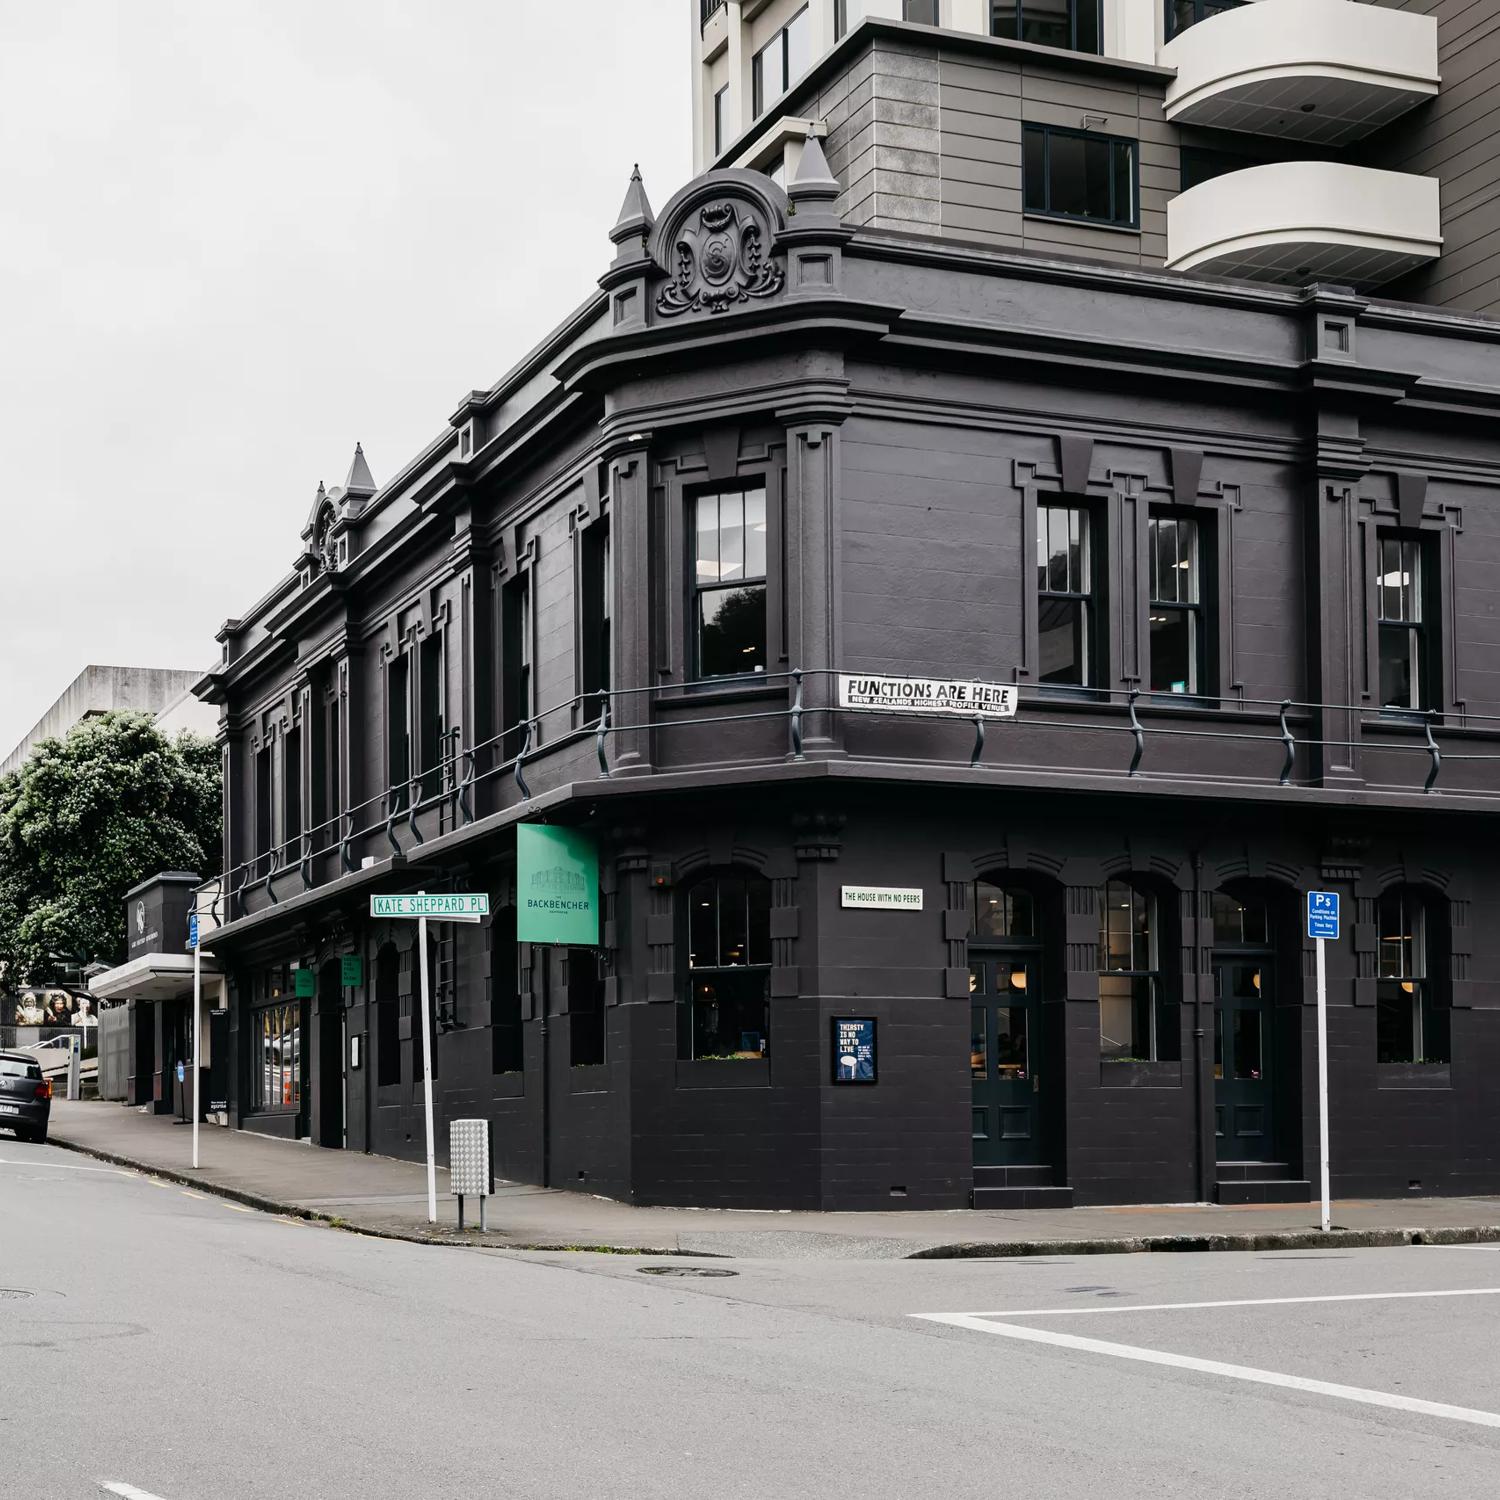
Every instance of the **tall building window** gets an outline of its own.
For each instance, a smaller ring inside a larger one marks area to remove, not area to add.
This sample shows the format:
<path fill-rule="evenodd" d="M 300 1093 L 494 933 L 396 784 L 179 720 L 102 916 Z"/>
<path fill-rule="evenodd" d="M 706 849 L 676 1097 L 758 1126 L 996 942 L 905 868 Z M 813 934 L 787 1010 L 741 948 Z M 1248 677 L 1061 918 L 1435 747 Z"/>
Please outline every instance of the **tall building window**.
<path fill-rule="evenodd" d="M 1166 36 L 1168 40 L 1195 24 L 1240 7 L 1248 0 L 1166 0 Z"/>
<path fill-rule="evenodd" d="M 1081 506 L 1060 504 L 1037 507 L 1039 682 L 1058 685 L 1087 686 L 1096 685 L 1094 575 L 1089 512 Z"/>
<path fill-rule="evenodd" d="M 409 802 L 409 784 L 412 768 L 410 725 L 410 659 L 405 653 L 392 658 L 387 667 L 386 724 L 387 780 L 390 797 L 390 812 L 395 813 L 405 810 Z"/>
<path fill-rule="evenodd" d="M 767 660 L 766 580 L 767 564 L 766 490 L 761 488 L 700 495 L 691 502 L 695 553 L 693 616 L 696 644 L 696 674 L 702 678 L 764 673 Z"/>
<path fill-rule="evenodd" d="M 997 37 L 1094 54 L 1101 53 L 1101 0 L 991 0 L 991 34 Z"/>
<path fill-rule="evenodd" d="M 1214 946 L 1220 948 L 1270 948 L 1273 942 L 1270 914 L 1267 905 L 1258 901 L 1243 901 L 1231 892 L 1218 891 L 1212 895 L 1212 909 Z"/>
<path fill-rule="evenodd" d="M 903 20 L 931 26 L 939 26 L 939 0 L 903 0 Z"/>
<path fill-rule="evenodd" d="M 848 0 L 834 0 L 834 33 L 836 41 L 842 38 L 848 31 Z"/>
<path fill-rule="evenodd" d="M 1040 936 L 1037 925 L 1035 898 L 1028 892 L 1018 888 L 1001 886 L 980 879 L 973 884 L 973 931 L 980 939 L 1035 940 Z"/>
<path fill-rule="evenodd" d="M 385 944 L 377 955 L 375 970 L 375 1058 L 377 1085 L 382 1087 L 398 1085 L 401 1080 L 401 1060 L 399 1026 L 399 953 L 393 945 Z"/>
<path fill-rule="evenodd" d="M 1426 659 L 1427 652 L 1423 602 L 1423 561 L 1421 541 L 1381 531 L 1377 539 L 1377 607 L 1380 671 L 1380 701 L 1383 708 L 1416 711 L 1428 707 Z"/>
<path fill-rule="evenodd" d="M 535 714 L 532 656 L 533 652 L 533 600 L 530 573 L 522 573 L 504 585 L 502 591 L 502 721 L 505 734 L 501 755 L 508 760 L 519 754 L 524 740 L 524 726 Z"/>
<path fill-rule="evenodd" d="M 587 948 L 571 948 L 568 954 L 568 997 L 570 1044 L 570 1064 L 574 1067 L 603 1065 L 606 1060 L 606 1010 L 604 1002 L 605 982 L 597 952 Z"/>
<path fill-rule="evenodd" d="M 425 802 L 440 795 L 445 783 L 443 762 L 446 748 L 444 661 L 443 635 L 435 631 L 421 642 L 418 653 L 418 686 L 419 694 L 418 745 L 422 778 L 420 792 L 421 799 Z"/>
<path fill-rule="evenodd" d="M 591 721 L 598 717 L 602 706 L 593 695 L 609 692 L 611 684 L 613 569 L 610 529 L 607 521 L 601 521 L 581 532 L 579 557 L 580 575 L 580 667 L 579 690 L 585 697 L 583 707 L 586 718 Z"/>
<path fill-rule="evenodd" d="M 1450 1012 L 1435 993 L 1429 970 L 1429 907 L 1421 892 L 1406 885 L 1388 890 L 1379 898 L 1377 914 L 1377 1059 L 1379 1063 L 1445 1063 L 1450 1061 Z"/>
<path fill-rule="evenodd" d="M 1162 514 L 1148 517 L 1148 536 L 1150 689 L 1156 693 L 1195 695 L 1207 691 L 1207 625 L 1204 607 L 1199 523 L 1193 519 Z"/>
<path fill-rule="evenodd" d="M 258 877 L 268 873 L 274 838 L 274 779 L 272 746 L 266 745 L 255 754 L 255 860 Z"/>
<path fill-rule="evenodd" d="M 1024 206 L 1026 213 L 1110 224 L 1131 228 L 1137 227 L 1136 141 L 1043 125 L 1025 125 L 1023 133 Z"/>
<path fill-rule="evenodd" d="M 524 1046 L 516 908 L 512 904 L 496 908 L 491 929 L 491 988 L 492 1072 L 498 1074 L 518 1073 L 524 1070 Z"/>
<path fill-rule="evenodd" d="M 770 921 L 771 888 L 768 880 L 752 875 L 725 873 L 705 876 L 693 884 L 685 895 L 688 934 L 687 983 L 679 1014 L 679 1057 L 697 1060 L 739 1060 L 764 1058 L 769 1053 Z"/>
<path fill-rule="evenodd" d="M 770 104 L 774 103 L 811 64 L 811 21 L 808 7 L 804 6 L 752 58 L 752 77 L 753 115 L 758 118 Z"/>
<path fill-rule="evenodd" d="M 1100 913 L 1099 966 L 1101 1053 L 1104 1060 L 1180 1061 L 1179 1006 L 1169 998 L 1159 965 L 1158 903 L 1154 895 L 1123 881 L 1111 880 L 1099 891 Z"/>
<path fill-rule="evenodd" d="M 727 83 L 715 92 L 713 102 L 713 128 L 714 154 L 716 158 L 722 151 L 724 147 L 729 89 Z"/>
<path fill-rule="evenodd" d="M 292 729 L 286 734 L 283 741 L 283 841 L 286 847 L 285 861 L 294 864 L 301 856 L 301 839 L 303 830 L 302 781 L 303 736 L 300 729 Z"/>
<path fill-rule="evenodd" d="M 342 812 L 340 788 L 340 711 L 335 689 L 330 681 L 321 688 L 315 688 L 313 696 L 313 720 L 310 743 L 311 820 L 314 833 L 313 848 L 318 851 L 338 843 L 340 834 L 338 821 Z"/>

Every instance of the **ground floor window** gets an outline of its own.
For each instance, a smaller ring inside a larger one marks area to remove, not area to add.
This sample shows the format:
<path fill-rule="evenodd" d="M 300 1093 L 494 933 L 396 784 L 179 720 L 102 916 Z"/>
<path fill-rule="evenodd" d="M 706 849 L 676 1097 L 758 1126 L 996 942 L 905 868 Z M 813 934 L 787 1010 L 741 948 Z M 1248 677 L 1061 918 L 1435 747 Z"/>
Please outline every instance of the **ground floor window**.
<path fill-rule="evenodd" d="M 1159 969 L 1158 905 L 1157 897 L 1124 881 L 1109 881 L 1100 891 L 1099 971 L 1101 1055 L 1105 1061 L 1180 1061 L 1180 1012 Z"/>
<path fill-rule="evenodd" d="M 493 918 L 491 964 L 491 1026 L 492 1072 L 497 1075 L 522 1072 L 524 1068 L 524 1043 L 516 907 L 504 906 L 497 910 Z"/>
<path fill-rule="evenodd" d="M 570 1041 L 570 1062 L 573 1067 L 603 1065 L 606 1060 L 606 1014 L 604 1000 L 604 980 L 597 952 L 590 949 L 574 948 L 569 950 L 567 976 Z"/>
<path fill-rule="evenodd" d="M 1440 1001 L 1429 972 L 1430 919 L 1427 904 L 1419 890 L 1399 886 L 1382 894 L 1378 906 L 1377 990 L 1377 1059 L 1380 1064 L 1446 1063 L 1451 1060 L 1450 1011 Z"/>
<path fill-rule="evenodd" d="M 253 1011 L 251 1033 L 257 1059 L 252 1078 L 252 1107 L 258 1111 L 300 1108 L 301 1101 L 301 1006 L 295 1003 L 280 1003 Z"/>
<path fill-rule="evenodd" d="M 769 1053 L 770 944 L 770 882 L 756 875 L 730 873 L 704 876 L 686 894 L 688 947 L 687 986 L 679 1015 L 679 1057 L 694 1060 L 739 1060 L 763 1058 Z"/>

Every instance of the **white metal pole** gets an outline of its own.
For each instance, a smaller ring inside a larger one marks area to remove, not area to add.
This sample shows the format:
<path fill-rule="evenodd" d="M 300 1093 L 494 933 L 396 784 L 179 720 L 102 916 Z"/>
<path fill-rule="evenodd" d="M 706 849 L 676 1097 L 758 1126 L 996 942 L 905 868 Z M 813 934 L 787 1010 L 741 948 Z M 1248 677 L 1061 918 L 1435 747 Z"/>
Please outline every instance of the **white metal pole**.
<path fill-rule="evenodd" d="M 1325 1233 L 1331 1228 L 1328 1066 L 1327 1002 L 1325 939 L 1319 938 L 1316 943 L 1319 1119 L 1320 1147 L 1321 1226 Z"/>
<path fill-rule="evenodd" d="M 195 1171 L 199 1169 L 199 1123 L 201 1112 L 201 1027 L 202 1020 L 201 989 L 201 931 L 199 941 L 194 943 L 193 956 L 193 1067 L 194 1071 L 192 1137 L 192 1166 Z"/>
<path fill-rule="evenodd" d="M 427 934 L 427 918 L 419 917 L 418 933 L 420 980 L 420 1023 L 422 1030 L 423 1079 L 426 1137 L 427 1184 L 429 1223 L 437 1223 L 435 1180 L 435 1143 L 432 1082 L 432 1030 L 429 1024 L 431 1002 Z"/>

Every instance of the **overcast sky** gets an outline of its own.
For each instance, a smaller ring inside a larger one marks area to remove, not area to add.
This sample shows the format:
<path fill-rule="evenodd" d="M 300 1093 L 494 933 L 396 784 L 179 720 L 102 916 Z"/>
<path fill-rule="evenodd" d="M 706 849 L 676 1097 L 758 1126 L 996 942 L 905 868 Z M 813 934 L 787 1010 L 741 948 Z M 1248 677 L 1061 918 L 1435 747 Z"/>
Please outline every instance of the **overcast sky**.
<path fill-rule="evenodd" d="M 607 238 L 637 159 L 657 208 L 691 173 L 688 0 L 21 0 L 0 0 L 0 739 L 1 759 L 87 663 L 203 668 L 217 657 L 212 633 L 289 571 L 317 482 L 342 483 L 357 439 L 382 483 L 439 432 L 464 393 L 488 386 L 591 292 L 614 251 Z"/>

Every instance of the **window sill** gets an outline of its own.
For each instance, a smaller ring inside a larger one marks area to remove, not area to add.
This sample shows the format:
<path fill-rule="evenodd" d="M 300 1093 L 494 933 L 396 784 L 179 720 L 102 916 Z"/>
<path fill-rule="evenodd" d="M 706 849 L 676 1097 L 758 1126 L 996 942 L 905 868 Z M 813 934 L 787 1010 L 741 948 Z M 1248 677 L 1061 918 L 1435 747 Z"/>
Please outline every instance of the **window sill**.
<path fill-rule="evenodd" d="M 784 680 L 768 681 L 758 674 L 743 677 L 724 679 L 724 686 L 684 688 L 673 688 L 671 696 L 660 696 L 654 699 L 653 705 L 657 710 L 676 711 L 690 708 L 772 700 L 786 701 L 789 683 Z"/>
<path fill-rule="evenodd" d="M 689 1090 L 702 1089 L 768 1088 L 770 1084 L 769 1060 L 762 1058 L 737 1060 L 712 1060 L 678 1061 L 676 1065 L 676 1088 Z"/>
<path fill-rule="evenodd" d="M 1451 1065 L 1446 1063 L 1399 1063 L 1395 1064 L 1377 1064 L 1377 1087 L 1381 1089 L 1400 1090 L 1451 1090 Z"/>
<path fill-rule="evenodd" d="M 492 1076 L 492 1098 L 523 1098 L 525 1094 L 524 1082 L 525 1084 L 524 1072 L 518 1071 Z"/>
<path fill-rule="evenodd" d="M 610 1091 L 612 1084 L 612 1074 L 609 1064 L 594 1064 L 570 1065 L 569 1076 L 569 1093 L 575 1095 L 603 1094 Z"/>
<path fill-rule="evenodd" d="M 1181 1062 L 1151 1061 L 1101 1060 L 1100 1081 L 1103 1088 L 1181 1088 Z"/>
<path fill-rule="evenodd" d="M 1086 217 L 1026 209 L 1023 213 L 1023 220 L 1063 224 L 1092 229 L 1139 238 L 1142 232 L 1139 224 L 1124 224 Z"/>

